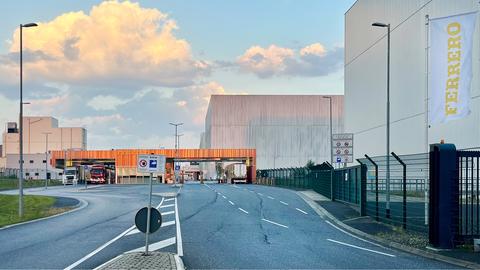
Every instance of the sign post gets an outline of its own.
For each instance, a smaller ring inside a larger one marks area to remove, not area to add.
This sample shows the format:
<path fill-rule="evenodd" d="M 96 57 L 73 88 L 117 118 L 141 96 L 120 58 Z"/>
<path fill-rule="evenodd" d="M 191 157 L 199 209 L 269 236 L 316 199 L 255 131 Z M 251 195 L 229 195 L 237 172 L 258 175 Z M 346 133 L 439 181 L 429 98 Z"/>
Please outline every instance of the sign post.
<path fill-rule="evenodd" d="M 147 210 L 146 232 L 145 243 L 145 255 L 149 255 L 148 251 L 149 247 L 150 222 L 151 214 L 151 209 L 152 187 L 152 183 L 153 173 L 163 173 L 165 168 L 165 156 L 159 155 L 138 155 L 137 166 L 137 172 L 150 173 L 149 188 L 149 194 Z"/>
<path fill-rule="evenodd" d="M 344 163 L 344 164 L 353 162 L 353 133 L 342 133 L 338 134 L 333 134 L 332 144 L 334 144 L 332 146 L 334 150 L 335 159 L 336 163 L 341 164 L 339 163 Z"/>

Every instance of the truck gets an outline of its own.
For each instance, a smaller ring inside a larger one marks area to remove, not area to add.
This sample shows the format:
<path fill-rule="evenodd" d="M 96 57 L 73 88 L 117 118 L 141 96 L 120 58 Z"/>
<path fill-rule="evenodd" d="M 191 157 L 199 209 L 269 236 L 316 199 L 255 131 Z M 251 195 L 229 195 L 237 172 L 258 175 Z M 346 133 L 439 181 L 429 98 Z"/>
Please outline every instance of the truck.
<path fill-rule="evenodd" d="M 75 167 L 65 167 L 64 172 L 62 176 L 62 182 L 64 185 L 71 184 L 75 184 L 75 186 L 78 182 L 78 169 Z"/>
<path fill-rule="evenodd" d="M 91 169 L 90 170 L 90 176 L 88 180 L 88 183 L 95 184 L 105 184 L 107 181 L 108 174 L 105 165 L 101 164 L 97 164 L 99 165 L 92 165 Z"/>
<path fill-rule="evenodd" d="M 227 171 L 228 171 L 227 176 L 232 184 L 239 183 L 247 183 L 246 169 L 246 165 L 243 163 L 233 163 L 235 164 L 228 165 Z"/>

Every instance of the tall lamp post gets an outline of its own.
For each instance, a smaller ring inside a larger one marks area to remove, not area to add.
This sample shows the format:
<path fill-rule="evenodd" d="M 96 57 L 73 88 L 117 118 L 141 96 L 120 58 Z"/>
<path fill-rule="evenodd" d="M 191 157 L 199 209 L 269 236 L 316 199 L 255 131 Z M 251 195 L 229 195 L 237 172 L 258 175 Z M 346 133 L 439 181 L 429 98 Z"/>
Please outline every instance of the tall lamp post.
<path fill-rule="evenodd" d="M 23 217 L 23 159 L 23 39 L 23 28 L 34 27 L 39 26 L 35 23 L 29 23 L 25 24 L 20 24 L 20 108 L 19 123 L 20 127 L 19 134 L 19 154 L 20 158 L 19 163 L 19 171 L 20 169 L 19 176 L 19 210 L 18 212 L 20 217 Z"/>
<path fill-rule="evenodd" d="M 171 122 L 168 124 L 175 126 L 175 153 L 174 166 L 175 184 L 176 186 L 177 182 L 177 174 L 175 169 L 176 164 L 176 160 L 178 157 L 178 126 L 180 126 L 184 124 L 182 123 L 171 123 Z"/>
<path fill-rule="evenodd" d="M 48 135 L 53 133 L 49 132 L 45 132 L 43 133 L 45 136 L 45 189 L 47 189 L 48 183 Z"/>
<path fill-rule="evenodd" d="M 380 23 L 381 22 L 376 22 L 371 25 L 375 27 L 380 27 L 387 28 L 387 90 L 386 113 L 386 169 L 386 217 L 390 219 L 390 35 L 391 31 L 390 24 Z"/>
<path fill-rule="evenodd" d="M 331 162 L 332 168 L 334 164 L 333 159 L 333 136 L 332 113 L 332 97 L 330 96 L 323 96 L 323 98 L 328 99 L 329 99 L 329 106 L 330 130 L 330 156 Z M 333 195 L 333 169 L 331 169 L 330 178 L 330 198 L 332 201 L 334 200 Z"/>

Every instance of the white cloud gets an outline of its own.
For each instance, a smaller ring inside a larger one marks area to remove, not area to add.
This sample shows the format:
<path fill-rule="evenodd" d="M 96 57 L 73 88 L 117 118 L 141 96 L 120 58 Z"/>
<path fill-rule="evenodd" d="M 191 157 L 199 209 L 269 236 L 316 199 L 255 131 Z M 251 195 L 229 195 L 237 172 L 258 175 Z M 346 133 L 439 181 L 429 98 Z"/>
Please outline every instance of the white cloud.
<path fill-rule="evenodd" d="M 330 51 L 326 50 L 322 44 L 318 43 L 314 43 L 303 48 L 297 52 L 292 49 L 279 47 L 275 45 L 271 45 L 267 48 L 263 48 L 258 46 L 254 46 L 246 50 L 246 52 L 236 60 L 242 71 L 253 73 L 261 78 L 269 78 L 275 76 L 307 76 L 311 77 L 316 76 L 324 76 L 336 71 L 342 67 L 343 59 L 343 48 L 337 47 Z"/>
<path fill-rule="evenodd" d="M 23 33 L 24 37 L 25 60 L 24 64 L 26 77 L 50 81 L 84 84 L 121 85 L 135 84 L 167 86 L 183 86 L 192 84 L 193 80 L 199 76 L 209 72 L 209 63 L 193 59 L 189 43 L 185 40 L 177 38 L 174 34 L 174 30 L 178 28 L 176 22 L 160 11 L 152 8 L 142 8 L 138 3 L 110 1 L 105 1 L 93 7 L 87 15 L 82 11 L 65 13 L 47 22 L 41 22 L 38 27 L 25 29 Z M 0 78 L 7 79 L 17 73 L 17 61 L 15 55 L 18 51 L 19 37 L 19 30 L 15 30 L 10 50 L 11 54 L 0 59 L 0 73 L 9 75 Z"/>
<path fill-rule="evenodd" d="M 102 111 L 115 110 L 120 105 L 122 105 L 128 102 L 128 100 L 126 100 L 110 95 L 98 95 L 100 96 L 96 96 L 86 104 L 97 111 Z"/>

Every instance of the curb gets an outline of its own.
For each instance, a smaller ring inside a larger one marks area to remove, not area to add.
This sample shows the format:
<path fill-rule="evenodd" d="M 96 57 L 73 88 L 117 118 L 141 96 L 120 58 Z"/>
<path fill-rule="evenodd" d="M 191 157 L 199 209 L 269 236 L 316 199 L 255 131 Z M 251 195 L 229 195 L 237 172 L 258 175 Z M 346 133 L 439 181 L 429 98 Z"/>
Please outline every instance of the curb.
<path fill-rule="evenodd" d="M 73 209 L 68 211 L 57 214 L 50 216 L 41 218 L 13 224 L 5 226 L 0 228 L 0 231 L 3 230 L 14 227 L 27 224 L 36 222 L 56 217 L 72 213 L 80 210 L 88 206 L 88 202 L 82 199 L 76 198 L 72 198 L 79 201 L 74 207 Z M 73 197 L 69 197 L 67 198 L 71 198 Z"/>
<path fill-rule="evenodd" d="M 376 236 L 368 234 L 364 232 L 354 228 L 346 224 L 339 220 L 318 204 L 314 201 L 299 192 L 296 193 L 323 219 L 329 218 L 328 219 L 344 229 L 354 234 L 377 242 L 392 248 L 398 249 L 402 251 L 422 256 L 423 257 L 440 261 L 448 263 L 454 265 L 472 269 L 480 269 L 480 264 L 475 263 L 438 254 L 432 253 L 427 251 L 386 240 Z"/>
<path fill-rule="evenodd" d="M 176 254 L 174 254 L 175 264 L 177 270 L 185 270 L 184 264 L 182 258 Z M 123 253 L 109 260 L 94 268 L 93 269 L 93 270 L 97 270 L 101 269 L 105 266 L 118 259 L 119 259 L 127 253 Z"/>

